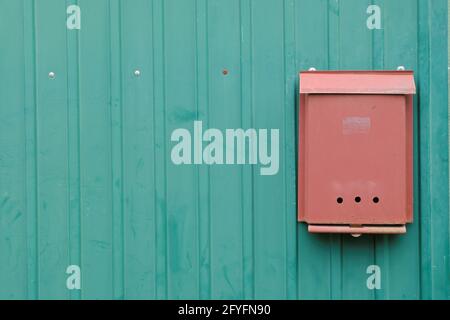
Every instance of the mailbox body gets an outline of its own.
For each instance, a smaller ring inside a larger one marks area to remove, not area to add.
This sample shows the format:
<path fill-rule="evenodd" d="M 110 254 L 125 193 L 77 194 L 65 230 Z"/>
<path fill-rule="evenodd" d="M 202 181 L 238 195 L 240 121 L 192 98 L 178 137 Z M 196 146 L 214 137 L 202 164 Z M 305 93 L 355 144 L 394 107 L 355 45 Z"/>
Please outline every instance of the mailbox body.
<path fill-rule="evenodd" d="M 361 72 L 314 72 L 300 72 L 299 173 L 299 220 L 308 223 L 311 231 L 326 232 L 352 233 L 351 228 L 342 228 L 342 226 L 354 226 L 360 229 L 359 233 L 395 233 L 403 233 L 405 228 L 397 228 L 413 221 L 413 114 L 412 109 L 415 90 L 413 73 L 405 71 L 383 72 L 375 71 Z"/>

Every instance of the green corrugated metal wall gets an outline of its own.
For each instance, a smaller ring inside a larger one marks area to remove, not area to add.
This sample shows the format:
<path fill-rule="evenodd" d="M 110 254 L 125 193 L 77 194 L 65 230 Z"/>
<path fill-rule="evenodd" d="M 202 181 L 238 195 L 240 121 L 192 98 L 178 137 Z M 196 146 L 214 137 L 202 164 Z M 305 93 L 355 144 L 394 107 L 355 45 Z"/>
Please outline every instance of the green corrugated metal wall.
<path fill-rule="evenodd" d="M 60 299 L 135 298 L 265 298 L 382 299 L 449 298 L 448 144 L 447 139 L 447 0 L 163 0 L 0 0 L 0 298 Z M 296 223 L 296 130 L 297 72 L 313 66 L 319 69 L 394 69 L 401 64 L 416 71 L 418 91 L 415 102 L 415 222 L 404 236 L 365 236 L 356 240 L 348 236 L 307 234 L 305 225 Z M 248 166 L 175 166 L 170 160 L 170 133 L 176 128 L 191 128 L 197 118 L 210 128 L 280 128 L 280 172 L 274 176 L 259 176 L 259 168 Z M 366 26 L 366 8 L 373 3 L 382 8 L 382 29 L 371 31 Z M 82 21 L 80 30 L 66 30 L 66 7 L 75 3 L 81 7 Z M 82 290 L 66 289 L 66 267 L 79 264 L 82 274 Z M 382 288 L 373 292 L 366 287 L 367 267 L 374 264 L 381 266 Z M 55 72 L 55 79 L 48 79 L 49 72 Z M 141 71 L 141 77 L 133 76 L 136 69 Z"/>

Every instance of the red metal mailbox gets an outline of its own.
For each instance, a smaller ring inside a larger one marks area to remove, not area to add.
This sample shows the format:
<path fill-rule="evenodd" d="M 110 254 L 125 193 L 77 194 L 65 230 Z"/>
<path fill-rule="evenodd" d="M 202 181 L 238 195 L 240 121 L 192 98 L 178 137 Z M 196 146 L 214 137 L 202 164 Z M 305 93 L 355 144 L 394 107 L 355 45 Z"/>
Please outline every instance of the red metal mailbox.
<path fill-rule="evenodd" d="M 406 233 L 405 225 L 413 221 L 413 96 L 416 92 L 413 71 L 363 71 L 327 72 L 311 71 L 300 73 L 299 172 L 298 203 L 298 213 L 299 221 L 308 223 L 310 232 L 321 233 L 349 233 L 354 234 L 375 233 Z"/>

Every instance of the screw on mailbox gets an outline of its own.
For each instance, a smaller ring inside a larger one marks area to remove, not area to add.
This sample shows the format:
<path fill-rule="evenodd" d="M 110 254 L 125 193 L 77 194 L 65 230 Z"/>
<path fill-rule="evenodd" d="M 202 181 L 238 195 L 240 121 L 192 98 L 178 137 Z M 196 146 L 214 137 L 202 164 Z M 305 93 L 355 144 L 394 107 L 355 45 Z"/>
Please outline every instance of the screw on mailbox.
<path fill-rule="evenodd" d="M 351 236 L 355 238 L 358 238 L 362 236 L 362 234 L 360 233 L 351 233 Z M 360 225 L 352 225 L 349 227 L 354 228 L 361 228 L 364 226 Z"/>

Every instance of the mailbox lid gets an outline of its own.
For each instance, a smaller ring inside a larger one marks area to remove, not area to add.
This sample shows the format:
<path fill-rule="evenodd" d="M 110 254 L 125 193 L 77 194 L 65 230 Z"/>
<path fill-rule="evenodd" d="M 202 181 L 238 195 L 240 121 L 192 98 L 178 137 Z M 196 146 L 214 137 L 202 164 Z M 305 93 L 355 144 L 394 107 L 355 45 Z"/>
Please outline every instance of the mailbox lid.
<path fill-rule="evenodd" d="M 414 75 L 413 71 L 306 71 L 300 73 L 300 93 L 305 94 L 393 94 L 411 95 L 416 93 L 416 88 L 414 80 Z"/>

